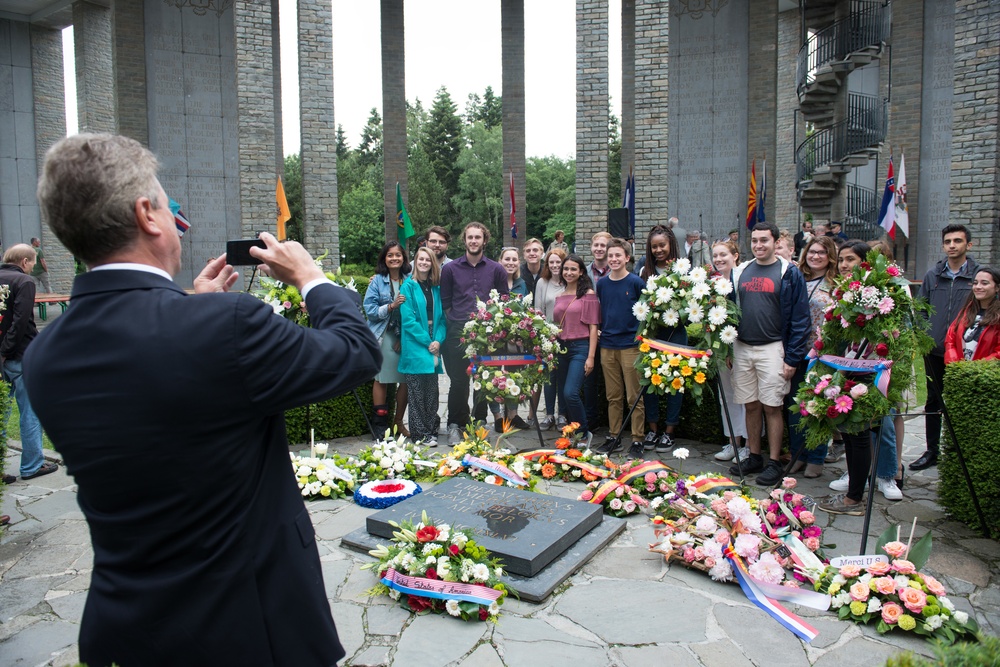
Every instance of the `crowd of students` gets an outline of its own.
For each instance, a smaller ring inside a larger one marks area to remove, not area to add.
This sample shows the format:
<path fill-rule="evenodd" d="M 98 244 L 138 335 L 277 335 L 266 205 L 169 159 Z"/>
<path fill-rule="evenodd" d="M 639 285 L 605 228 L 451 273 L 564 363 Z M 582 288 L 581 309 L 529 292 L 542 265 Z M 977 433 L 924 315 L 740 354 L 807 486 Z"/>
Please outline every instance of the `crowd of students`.
<path fill-rule="evenodd" d="M 595 449 L 608 455 L 626 448 L 617 434 L 626 430 L 631 438 L 627 456 L 640 459 L 646 450 L 670 451 L 680 415 L 682 394 L 666 397 L 662 425 L 658 397 L 647 393 L 639 401 L 640 383 L 636 369 L 638 321 L 632 310 L 651 276 L 670 271 L 673 260 L 697 252 L 710 257 L 713 270 L 734 282 L 733 297 L 743 310 L 731 364 L 719 369 L 719 379 L 728 401 L 729 419 L 722 419 L 727 442 L 714 458 L 738 463 L 730 472 L 756 475 L 758 485 L 775 485 L 785 473 L 780 460 L 784 428 L 788 426 L 795 472 L 814 479 L 822 475 L 825 465 L 846 456 L 848 472 L 829 485 L 837 494 L 819 507 L 833 513 L 859 514 L 871 458 L 871 434 L 838 437 L 829 445 L 805 452 L 797 414 L 787 409 L 806 373 L 808 352 L 816 338 L 838 277 L 848 275 L 873 246 L 893 259 L 888 243 L 846 240 L 823 229 L 805 229 L 794 237 L 771 224 L 760 223 L 749 233 L 750 260 L 742 261 L 739 246 L 729 237 L 701 248 L 696 234 L 688 234 L 681 253 L 674 221 L 649 231 L 641 257 L 633 258 L 633 244 L 602 231 L 591 238 L 589 265 L 559 238 L 546 250 L 539 239 L 528 239 L 522 248 L 503 248 L 497 262 L 483 255 L 491 234 L 482 223 L 471 222 L 462 230 L 463 255 L 448 259 L 449 233 L 441 227 L 431 227 L 411 266 L 404 247 L 391 240 L 379 254 L 377 271 L 363 300 L 370 327 L 381 343 L 384 363 L 372 389 L 377 428 L 388 426 L 387 385 L 397 384 L 395 422 L 400 432 L 435 447 L 439 431 L 437 374 L 449 375 L 447 426 L 449 444 L 456 444 L 470 418 L 485 422 L 487 402 L 474 399 L 470 416 L 468 360 L 459 336 L 478 299 L 487 300 L 491 291 L 522 296 L 561 329 L 560 344 L 564 350 L 549 383 L 531 398 L 531 416 L 545 399 L 538 426 L 544 430 L 577 421 L 589 447 L 598 418 L 597 372 L 605 379 L 609 436 Z M 972 244 L 967 228 L 950 224 L 942 233 L 946 257 L 927 273 L 918 293 L 935 307 L 930 322 L 937 347 L 923 360 L 928 373 L 927 451 L 909 467 L 917 471 L 937 463 L 940 434 L 940 395 L 945 362 L 1000 357 L 1000 271 L 978 265 L 967 253 Z M 903 420 L 898 414 L 887 416 L 879 430 L 877 488 L 889 500 L 901 500 Z M 505 417 L 518 429 L 535 426 L 517 415 L 517 407 L 490 404 L 497 429 Z M 687 344 L 686 329 L 663 325 L 655 336 L 670 343 Z M 622 429 L 626 408 L 636 403 L 629 425 Z M 402 423 L 409 406 L 409 431 Z"/>

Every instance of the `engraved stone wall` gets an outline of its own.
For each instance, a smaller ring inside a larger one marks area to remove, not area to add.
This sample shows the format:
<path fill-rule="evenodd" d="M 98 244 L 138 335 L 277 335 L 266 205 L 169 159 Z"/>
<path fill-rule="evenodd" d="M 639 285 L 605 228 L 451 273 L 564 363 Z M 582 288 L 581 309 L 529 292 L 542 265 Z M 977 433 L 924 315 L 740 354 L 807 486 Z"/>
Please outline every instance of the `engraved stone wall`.
<path fill-rule="evenodd" d="M 672 26 L 669 17 L 670 3 L 665 0 L 635 0 L 634 13 L 635 54 L 634 59 L 634 143 L 636 194 L 636 226 L 635 235 L 637 256 L 643 253 L 648 232 L 653 225 L 665 223 L 672 193 L 668 186 L 669 158 L 668 149 L 670 145 L 668 99 L 671 95 L 668 83 L 669 55 L 672 47 L 669 42 Z"/>
<path fill-rule="evenodd" d="M 116 0 L 113 7 L 112 20 L 114 36 L 114 74 L 117 133 L 130 137 L 145 145 L 149 142 L 146 79 L 144 0 Z"/>
<path fill-rule="evenodd" d="M 112 54 L 111 9 L 81 1 L 73 3 L 73 16 L 78 108 L 78 123 L 80 132 L 115 132 L 115 111 Z"/>
<path fill-rule="evenodd" d="M 608 102 L 609 89 L 608 72 L 608 3 L 597 0 L 577 0 L 576 7 L 576 171 L 576 244 L 581 256 L 589 255 L 590 239 L 593 234 L 607 228 L 608 204 Z"/>
<path fill-rule="evenodd" d="M 748 109 L 748 8 L 746 3 L 708 3 L 714 9 L 697 12 L 688 9 L 691 5 L 671 4 L 670 31 L 673 36 L 669 57 L 670 67 L 669 145 L 670 149 L 669 213 L 680 218 L 680 226 L 687 230 L 701 228 L 712 238 L 721 237 L 745 217 L 747 182 L 751 156 L 747 155 Z M 755 113 L 760 96 L 755 94 Z M 658 181 L 652 187 L 662 187 Z"/>
<path fill-rule="evenodd" d="M 774 203 L 774 219 L 790 231 L 796 231 L 800 228 L 797 195 L 795 152 L 795 140 L 802 142 L 805 138 L 805 129 L 797 112 L 798 102 L 796 91 L 796 65 L 800 42 L 800 17 L 798 11 L 792 10 L 778 13 L 777 42 L 777 77 L 775 131 L 776 141 L 773 165 L 769 165 L 771 182 L 767 198 Z"/>

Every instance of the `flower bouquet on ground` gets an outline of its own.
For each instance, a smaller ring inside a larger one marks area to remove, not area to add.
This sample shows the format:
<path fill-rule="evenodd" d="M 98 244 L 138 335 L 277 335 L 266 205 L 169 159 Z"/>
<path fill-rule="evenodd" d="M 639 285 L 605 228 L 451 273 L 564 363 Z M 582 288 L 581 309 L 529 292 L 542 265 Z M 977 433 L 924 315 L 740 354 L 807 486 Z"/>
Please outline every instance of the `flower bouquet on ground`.
<path fill-rule="evenodd" d="M 466 353 L 470 360 L 468 372 L 472 379 L 474 389 L 484 395 L 487 400 L 499 403 L 515 403 L 528 401 L 533 391 L 548 382 L 550 372 L 555 369 L 559 347 L 557 341 L 559 328 L 546 320 L 543 313 L 533 308 L 518 295 L 501 295 L 494 289 L 485 303 L 477 300 L 477 308 L 465 325 L 460 340 L 466 347 Z"/>
<path fill-rule="evenodd" d="M 362 450 L 357 456 L 348 458 L 345 466 L 353 471 L 358 482 L 364 483 L 370 481 L 402 478 L 412 480 L 431 477 L 434 463 L 425 460 L 428 450 L 408 441 L 402 434 L 393 438 L 391 432 L 387 430 L 383 439 Z"/>
<path fill-rule="evenodd" d="M 915 311 L 926 311 L 926 305 L 912 299 L 902 271 L 877 250 L 872 250 L 864 261 L 854 268 L 852 274 L 839 279 L 832 293 L 834 301 L 827 309 L 824 322 L 810 355 L 814 360 L 791 408 L 803 415 L 799 426 L 806 434 L 806 446 L 811 449 L 828 441 L 834 430 L 856 433 L 870 427 L 871 422 L 888 414 L 890 408 L 903 400 L 903 395 L 912 382 L 914 358 L 930 351 L 934 343 L 925 330 L 925 318 L 915 316 Z"/>
<path fill-rule="evenodd" d="M 831 595 L 831 606 L 842 620 L 850 620 L 860 624 L 875 622 L 877 631 L 882 634 L 896 630 L 913 633 L 949 644 L 959 640 L 975 640 L 979 630 L 977 622 L 965 612 L 956 609 L 947 596 L 944 586 L 936 578 L 918 571 L 925 564 L 930 552 L 930 532 L 911 548 L 898 540 L 887 542 L 883 541 L 894 527 L 890 527 L 880 539 L 878 549 L 888 555 L 872 562 L 873 557 L 862 557 L 869 561 L 867 565 L 845 564 L 840 567 L 828 567 L 815 583 L 815 590 Z"/>
<path fill-rule="evenodd" d="M 381 546 L 369 552 L 379 562 L 362 565 L 362 569 L 371 569 L 377 573 L 380 582 L 368 592 L 372 595 L 388 595 L 406 609 L 417 614 L 444 613 L 468 621 L 496 621 L 502 604 L 508 593 L 506 587 L 498 580 L 503 574 L 501 563 L 475 541 L 472 531 L 444 524 L 435 524 L 424 512 L 421 521 L 415 525 L 408 521 L 401 524 L 389 521 L 396 529 L 390 546 Z"/>
<path fill-rule="evenodd" d="M 291 463 L 302 496 L 309 500 L 346 497 L 353 492 L 355 484 L 353 476 L 348 469 L 348 460 L 339 456 L 329 459 L 324 456 L 320 457 L 312 456 L 300 456 L 290 453 Z"/>
<path fill-rule="evenodd" d="M 272 307 L 275 313 L 298 324 L 308 327 L 310 323 L 305 301 L 295 286 L 289 285 L 269 277 L 260 275 L 260 289 L 255 290 L 251 293 Z M 325 272 L 326 277 L 336 284 L 354 292 L 358 292 L 353 278 L 346 279 L 342 277 L 340 268 L 335 272 Z M 328 256 L 327 252 L 315 259 L 317 266 L 322 266 L 322 261 Z"/>
<path fill-rule="evenodd" d="M 613 480 L 589 482 L 587 488 L 579 495 L 579 500 L 602 505 L 606 513 L 619 518 L 642 512 L 644 508 L 649 507 L 649 501 L 638 492 L 636 487 Z"/>
<path fill-rule="evenodd" d="M 736 339 L 739 316 L 738 306 L 726 297 L 733 292 L 732 282 L 720 276 L 710 276 L 710 267 L 692 266 L 688 259 L 679 259 L 673 262 L 668 273 L 651 276 L 639 299 L 633 306 L 633 313 L 639 322 L 640 353 L 636 361 L 640 384 L 648 390 L 660 394 L 692 393 L 700 405 L 704 383 L 715 375 L 715 364 L 723 362 L 731 354 L 732 344 Z M 660 327 L 688 327 L 693 347 L 671 344 L 655 339 Z"/>
<path fill-rule="evenodd" d="M 562 428 L 562 434 L 555 442 L 555 449 L 535 450 L 519 454 L 530 462 L 530 471 L 546 479 L 559 479 L 565 482 L 583 481 L 590 482 L 609 477 L 614 474 L 617 467 L 606 455 L 598 453 L 586 447 L 580 447 L 583 434 L 579 433 L 579 423 L 573 422 Z"/>
<path fill-rule="evenodd" d="M 463 435 L 463 440 L 454 446 L 452 450 L 444 455 L 437 464 L 436 473 L 437 478 L 462 477 L 500 486 L 508 486 L 534 492 L 538 478 L 531 476 L 531 467 L 525 458 L 502 444 L 507 436 L 507 431 L 497 437 L 495 445 L 489 442 L 487 429 L 470 424 Z"/>

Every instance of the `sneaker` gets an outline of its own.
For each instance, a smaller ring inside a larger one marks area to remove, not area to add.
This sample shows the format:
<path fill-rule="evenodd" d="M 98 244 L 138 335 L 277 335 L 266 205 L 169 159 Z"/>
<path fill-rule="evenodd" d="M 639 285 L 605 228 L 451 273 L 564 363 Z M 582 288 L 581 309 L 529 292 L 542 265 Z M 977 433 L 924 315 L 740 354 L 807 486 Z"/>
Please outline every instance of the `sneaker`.
<path fill-rule="evenodd" d="M 818 504 L 818 508 L 830 514 L 838 514 L 856 516 L 862 516 L 864 513 L 864 505 L 862 502 L 854 503 L 848 503 L 845 494 L 831 496 L 827 501 Z"/>
<path fill-rule="evenodd" d="M 438 446 L 438 442 L 437 437 L 432 435 L 432 436 L 425 438 L 423 444 L 426 447 L 430 448 L 434 448 Z"/>
<path fill-rule="evenodd" d="M 903 494 L 898 488 L 894 479 L 889 479 L 877 478 L 876 485 L 878 491 L 882 493 L 887 500 L 896 501 L 903 499 Z"/>
<path fill-rule="evenodd" d="M 656 453 L 662 453 L 670 451 L 674 446 L 674 441 L 671 435 L 665 432 L 660 435 L 659 439 L 655 447 Z"/>
<path fill-rule="evenodd" d="M 737 455 L 741 462 L 746 461 L 750 454 L 750 452 L 747 446 L 741 446 L 737 451 Z M 737 458 L 734 456 L 732 460 L 735 464 Z"/>
<path fill-rule="evenodd" d="M 778 462 L 773 460 L 769 460 L 762 473 L 756 478 L 756 483 L 761 486 L 773 486 L 779 483 L 784 478 L 784 471 L 782 465 Z"/>
<path fill-rule="evenodd" d="M 585 449 L 589 449 L 594 435 L 592 431 L 587 431 L 584 436 L 579 443 L 579 446 Z"/>
<path fill-rule="evenodd" d="M 643 442 L 637 441 L 633 441 L 628 451 L 627 455 L 629 459 L 643 459 L 644 455 L 645 447 Z"/>
<path fill-rule="evenodd" d="M 849 473 L 845 472 L 841 477 L 830 482 L 828 486 L 832 490 L 843 493 L 847 491 L 849 486 Z"/>
<path fill-rule="evenodd" d="M 621 450 L 623 446 L 620 439 L 609 436 L 604 443 L 597 447 L 596 451 L 601 454 L 608 455 Z"/>
<path fill-rule="evenodd" d="M 450 446 L 456 445 L 460 443 L 462 439 L 461 431 L 458 425 L 454 424 L 448 424 L 448 441 Z"/>
<path fill-rule="evenodd" d="M 556 420 L 556 428 L 560 430 L 569 424 L 565 416 L 560 414 Z"/>
<path fill-rule="evenodd" d="M 544 431 L 552 429 L 555 425 L 556 421 L 554 415 L 548 415 L 543 418 L 539 424 L 539 428 Z"/>
<path fill-rule="evenodd" d="M 3 477 L 3 484 L 7 485 L 15 483 L 17 480 L 17 476 L 4 474 Z"/>
<path fill-rule="evenodd" d="M 844 445 L 842 441 L 833 441 L 829 447 L 828 453 L 824 461 L 826 464 L 835 463 L 841 460 L 845 455 Z"/>
<path fill-rule="evenodd" d="M 761 472 L 764 468 L 764 464 L 762 456 L 758 454 L 754 454 L 750 453 L 745 460 L 741 459 L 742 465 L 742 471 L 743 475 Z M 740 475 L 740 468 L 735 465 L 729 468 L 729 473 L 732 475 Z"/>
<path fill-rule="evenodd" d="M 658 433 L 651 431 L 645 435 L 645 437 L 642 443 L 645 450 L 652 450 L 656 445 L 658 438 Z"/>
<path fill-rule="evenodd" d="M 530 429 L 534 429 L 536 425 L 536 421 L 534 417 L 529 417 L 525 422 L 527 428 Z"/>
<path fill-rule="evenodd" d="M 735 457 L 735 449 L 732 444 L 728 444 L 723 447 L 724 448 L 713 457 L 719 461 L 733 461 Z"/>

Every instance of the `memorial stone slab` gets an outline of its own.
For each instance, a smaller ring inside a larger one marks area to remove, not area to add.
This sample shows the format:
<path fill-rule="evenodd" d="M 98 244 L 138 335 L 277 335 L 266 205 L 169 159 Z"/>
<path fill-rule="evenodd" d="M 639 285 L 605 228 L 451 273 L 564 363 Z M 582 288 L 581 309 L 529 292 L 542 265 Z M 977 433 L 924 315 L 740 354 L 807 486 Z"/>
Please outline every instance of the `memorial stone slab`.
<path fill-rule="evenodd" d="M 423 491 L 416 496 L 367 517 L 367 529 L 370 534 L 391 539 L 394 528 L 388 522 L 420 521 L 423 511 L 436 522 L 446 522 L 471 529 L 477 536 L 477 541 L 503 561 L 508 572 L 529 577 L 535 575 L 602 521 L 603 509 L 600 505 L 562 499 L 541 494 L 464 479 L 453 479 Z"/>

